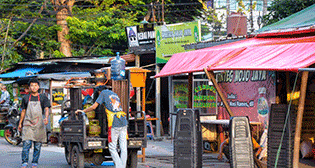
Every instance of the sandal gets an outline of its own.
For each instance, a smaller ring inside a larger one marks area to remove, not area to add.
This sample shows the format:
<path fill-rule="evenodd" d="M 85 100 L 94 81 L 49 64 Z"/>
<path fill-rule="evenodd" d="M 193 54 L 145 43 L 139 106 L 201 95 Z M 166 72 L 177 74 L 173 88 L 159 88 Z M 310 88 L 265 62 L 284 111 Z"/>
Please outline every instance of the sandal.
<path fill-rule="evenodd" d="M 36 163 L 32 163 L 32 168 L 38 168 L 38 164 Z"/>
<path fill-rule="evenodd" d="M 29 163 L 23 163 L 21 166 L 21 168 L 27 168 L 28 164 Z"/>

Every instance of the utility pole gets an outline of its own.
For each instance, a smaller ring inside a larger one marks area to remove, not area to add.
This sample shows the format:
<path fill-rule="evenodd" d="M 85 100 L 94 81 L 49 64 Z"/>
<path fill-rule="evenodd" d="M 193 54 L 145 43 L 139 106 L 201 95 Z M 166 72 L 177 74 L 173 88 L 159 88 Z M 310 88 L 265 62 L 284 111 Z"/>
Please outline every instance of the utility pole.
<path fill-rule="evenodd" d="M 162 0 L 162 22 L 164 26 L 164 0 Z"/>
<path fill-rule="evenodd" d="M 1 70 L 5 69 L 3 68 L 4 66 L 4 59 L 6 48 L 7 39 L 10 26 L 12 17 L 10 17 L 7 28 L 5 37 L 4 41 L 4 45 L 3 49 L 2 58 Z"/>
<path fill-rule="evenodd" d="M 267 0 L 263 0 L 263 13 L 262 14 L 263 16 L 267 14 Z"/>
<path fill-rule="evenodd" d="M 160 94 L 161 90 L 160 85 L 161 80 L 160 78 L 156 78 L 156 117 L 158 120 L 156 122 L 156 137 L 159 138 L 160 138 L 161 134 L 161 124 L 160 126 L 161 120 L 161 114 L 160 110 L 161 111 L 160 107 L 161 105 L 160 98 L 161 98 Z M 160 71 L 160 69 L 159 65 L 156 64 L 156 73 L 157 75 Z"/>
<path fill-rule="evenodd" d="M 227 12 L 227 17 L 230 13 L 230 0 L 226 0 L 226 4 Z"/>
<path fill-rule="evenodd" d="M 250 25 L 251 29 L 250 32 L 253 32 L 254 31 L 253 22 L 253 5 L 252 0 L 250 0 L 250 6 L 249 4 L 250 8 Z"/>
<path fill-rule="evenodd" d="M 227 9 L 226 14 L 226 29 L 228 26 L 227 27 L 228 23 L 228 19 L 230 12 L 230 0 L 226 0 L 226 4 L 227 8 L 226 11 Z M 214 6 L 215 8 L 215 5 Z M 213 38 L 214 38 L 214 37 L 213 36 Z"/>

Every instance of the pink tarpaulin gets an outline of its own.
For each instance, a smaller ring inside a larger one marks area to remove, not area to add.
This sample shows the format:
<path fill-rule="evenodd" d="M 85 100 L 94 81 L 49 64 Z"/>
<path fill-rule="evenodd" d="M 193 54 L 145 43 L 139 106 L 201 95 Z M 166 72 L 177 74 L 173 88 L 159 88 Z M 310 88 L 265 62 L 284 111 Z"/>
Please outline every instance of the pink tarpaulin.
<path fill-rule="evenodd" d="M 208 70 L 270 70 L 293 71 L 298 71 L 299 68 L 305 68 L 315 63 L 315 36 L 310 37 L 294 38 L 273 38 L 269 39 L 261 38 L 253 38 L 240 41 L 198 50 L 187 52 L 174 54 L 159 73 L 154 77 L 159 77 L 175 75 L 184 73 L 201 72 L 204 68 L 208 67 Z"/>

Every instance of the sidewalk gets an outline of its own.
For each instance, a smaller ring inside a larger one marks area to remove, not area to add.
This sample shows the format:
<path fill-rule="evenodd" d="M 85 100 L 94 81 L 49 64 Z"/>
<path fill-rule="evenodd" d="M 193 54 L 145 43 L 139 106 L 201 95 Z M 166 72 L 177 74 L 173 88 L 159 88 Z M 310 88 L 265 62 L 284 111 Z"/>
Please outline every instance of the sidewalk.
<path fill-rule="evenodd" d="M 137 167 L 146 167 L 154 168 L 152 167 L 159 168 L 173 168 L 173 152 L 174 148 L 173 141 L 165 138 L 161 141 L 148 140 L 146 151 L 146 158 L 144 163 L 141 163 L 142 159 L 139 159 L 138 165 L 140 165 Z M 219 153 L 203 153 L 203 167 L 206 168 L 229 168 L 231 164 L 224 162 L 226 161 L 218 161 L 217 157 Z M 141 154 L 141 151 L 139 151 L 139 154 Z"/>

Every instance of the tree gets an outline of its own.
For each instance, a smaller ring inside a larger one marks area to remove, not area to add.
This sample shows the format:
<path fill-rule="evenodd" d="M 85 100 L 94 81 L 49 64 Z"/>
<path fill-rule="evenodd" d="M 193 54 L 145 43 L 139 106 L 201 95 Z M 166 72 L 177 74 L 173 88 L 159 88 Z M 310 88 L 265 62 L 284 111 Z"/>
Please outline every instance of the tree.
<path fill-rule="evenodd" d="M 61 31 L 58 31 L 57 35 L 58 37 L 58 41 L 61 43 L 60 48 L 60 52 L 64 54 L 67 57 L 71 57 L 72 55 L 71 51 L 70 42 L 66 37 L 67 36 L 69 32 L 69 27 L 68 29 L 66 18 L 72 13 L 72 9 L 74 4 L 76 0 L 51 0 L 51 2 L 54 6 L 54 10 L 58 13 L 56 13 L 57 26 L 58 24 L 61 28 Z"/>
<path fill-rule="evenodd" d="M 196 19 L 200 19 L 201 20 L 203 24 L 201 25 L 205 25 L 207 28 L 202 30 L 208 30 L 204 33 L 214 32 L 214 34 L 220 34 L 220 30 L 224 22 L 225 18 L 224 14 L 223 14 L 220 16 L 218 16 L 218 14 L 214 8 L 208 7 L 207 8 L 206 2 L 203 2 L 203 0 L 199 0 L 199 1 L 202 5 L 202 10 L 197 10 L 200 12 L 200 16 L 197 16 Z M 203 29 L 203 26 L 202 27 Z"/>
<path fill-rule="evenodd" d="M 151 10 L 155 15 L 157 19 L 150 22 L 157 22 L 161 21 L 161 14 L 162 0 L 70 0 L 0 0 L 0 54 L 4 56 L 2 68 L 7 68 L 9 64 L 18 62 L 24 60 L 70 56 L 103 55 L 114 55 L 115 51 L 127 52 L 127 40 L 125 30 L 126 26 L 138 25 Z M 195 0 L 164 0 L 165 8 L 165 22 L 169 24 L 194 20 L 195 16 L 201 15 L 196 9 L 202 9 L 202 4 Z"/>
<path fill-rule="evenodd" d="M 289 16 L 306 8 L 314 4 L 315 4 L 315 0 L 274 0 L 268 8 L 269 13 L 267 15 L 263 16 L 263 21 L 264 25 L 269 25 L 278 21 Z"/>

